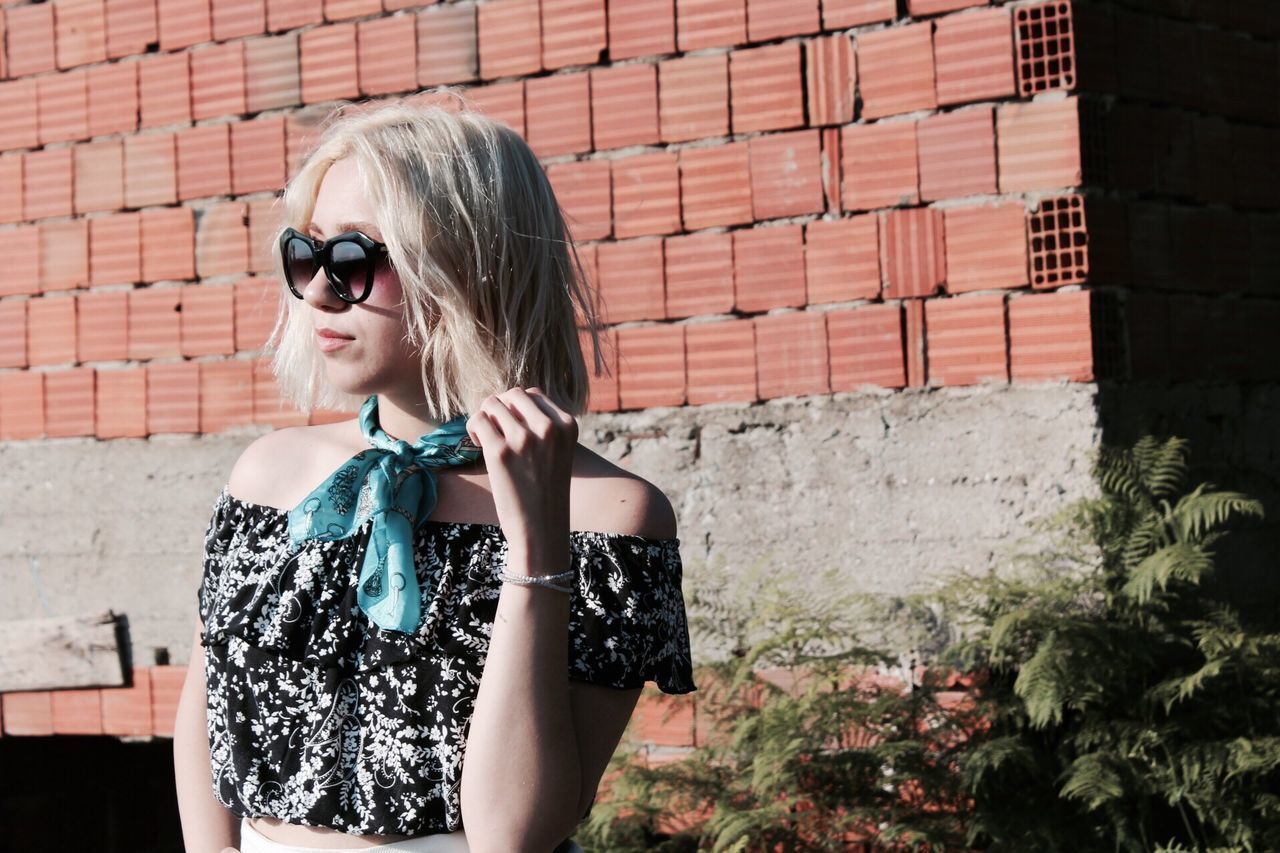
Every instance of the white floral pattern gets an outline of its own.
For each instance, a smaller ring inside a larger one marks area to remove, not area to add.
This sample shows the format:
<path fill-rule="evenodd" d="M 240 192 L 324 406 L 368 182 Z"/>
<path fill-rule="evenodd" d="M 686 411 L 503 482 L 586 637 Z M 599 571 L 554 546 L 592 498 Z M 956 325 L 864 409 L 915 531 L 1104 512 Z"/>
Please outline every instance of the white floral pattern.
<path fill-rule="evenodd" d="M 371 529 L 367 520 L 351 538 L 289 546 L 285 511 L 236 499 L 224 485 L 216 500 L 205 538 L 204 568 L 198 594 L 208 698 L 207 716 L 214 794 L 235 816 L 271 816 L 290 823 L 329 827 L 353 834 L 431 834 L 461 829 L 460 780 L 467 733 L 501 588 L 497 573 L 505 563 L 506 542 L 498 525 L 427 521 L 415 533 L 415 564 L 422 593 L 422 624 L 411 634 L 381 630 L 355 604 L 358 574 Z M 577 574 L 570 602 L 569 644 L 570 679 L 633 689 L 653 680 L 665 694 L 694 692 L 678 539 L 656 539 L 630 534 L 572 531 L 570 548 Z"/>

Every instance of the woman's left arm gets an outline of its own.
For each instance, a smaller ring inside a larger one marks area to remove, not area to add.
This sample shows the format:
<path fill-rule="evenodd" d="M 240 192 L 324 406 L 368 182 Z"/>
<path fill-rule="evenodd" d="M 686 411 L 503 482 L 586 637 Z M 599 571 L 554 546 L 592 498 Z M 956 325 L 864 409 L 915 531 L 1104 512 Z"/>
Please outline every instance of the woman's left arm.
<path fill-rule="evenodd" d="M 547 853 L 572 832 L 580 816 L 578 805 L 582 797 L 582 766 L 570 703 L 567 632 L 570 611 L 568 594 L 541 586 L 503 583 L 486 659 L 477 693 L 464 756 L 460 798 L 464 826 L 472 853 L 519 851 Z M 498 515 L 508 545 L 506 572 L 524 575 L 551 575 L 569 569 L 569 488 L 577 439 L 577 422 L 535 389 L 514 388 L 489 398 L 468 421 L 468 431 L 483 450 Z"/>

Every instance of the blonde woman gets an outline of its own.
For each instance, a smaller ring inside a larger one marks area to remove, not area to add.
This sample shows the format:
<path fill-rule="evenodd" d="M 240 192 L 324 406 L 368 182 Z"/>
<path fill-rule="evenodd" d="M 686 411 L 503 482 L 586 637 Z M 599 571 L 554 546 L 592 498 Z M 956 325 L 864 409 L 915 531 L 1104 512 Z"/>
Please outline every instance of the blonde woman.
<path fill-rule="evenodd" d="M 284 303 L 268 347 L 281 394 L 299 407 L 359 408 L 355 419 L 272 431 L 247 446 L 215 500 L 208 528 L 191 665 L 178 710 L 174 760 L 187 853 L 285 853 L 380 848 L 407 851 L 566 851 L 595 794 L 646 680 L 668 693 L 689 693 L 693 686 L 674 512 L 661 490 L 579 445 L 576 417 L 585 410 L 588 375 L 581 342 L 600 365 L 595 307 L 560 209 L 537 158 L 517 133 L 471 109 L 398 103 L 335 111 L 283 196 L 284 224 L 274 244 Z"/>

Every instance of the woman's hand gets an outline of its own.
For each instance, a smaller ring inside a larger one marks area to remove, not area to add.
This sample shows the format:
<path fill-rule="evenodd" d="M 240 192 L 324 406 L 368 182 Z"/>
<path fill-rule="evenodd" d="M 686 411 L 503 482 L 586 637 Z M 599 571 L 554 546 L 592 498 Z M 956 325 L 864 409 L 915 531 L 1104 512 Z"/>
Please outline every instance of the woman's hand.
<path fill-rule="evenodd" d="M 487 397 L 466 424 L 471 439 L 482 448 L 498 517 L 512 554 L 528 559 L 532 573 L 551 574 L 565 570 L 569 560 L 569 498 L 572 467 L 578 434 L 577 420 L 558 407 L 539 388 L 515 388 Z"/>

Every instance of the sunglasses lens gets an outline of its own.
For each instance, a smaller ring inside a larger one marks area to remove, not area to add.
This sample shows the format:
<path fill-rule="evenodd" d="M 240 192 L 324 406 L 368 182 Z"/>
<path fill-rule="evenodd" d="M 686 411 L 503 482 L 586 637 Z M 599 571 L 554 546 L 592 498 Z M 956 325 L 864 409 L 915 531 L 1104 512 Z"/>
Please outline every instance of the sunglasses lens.
<path fill-rule="evenodd" d="M 286 273 L 289 279 L 289 283 L 298 291 L 302 291 L 313 277 L 316 270 L 314 249 L 303 239 L 296 238 L 287 241 L 284 263 Z"/>
<path fill-rule="evenodd" d="M 333 244 L 330 259 L 330 269 L 333 275 L 342 285 L 344 293 L 353 299 L 361 299 L 368 285 L 369 261 L 363 247 L 356 242 L 344 241 Z"/>

